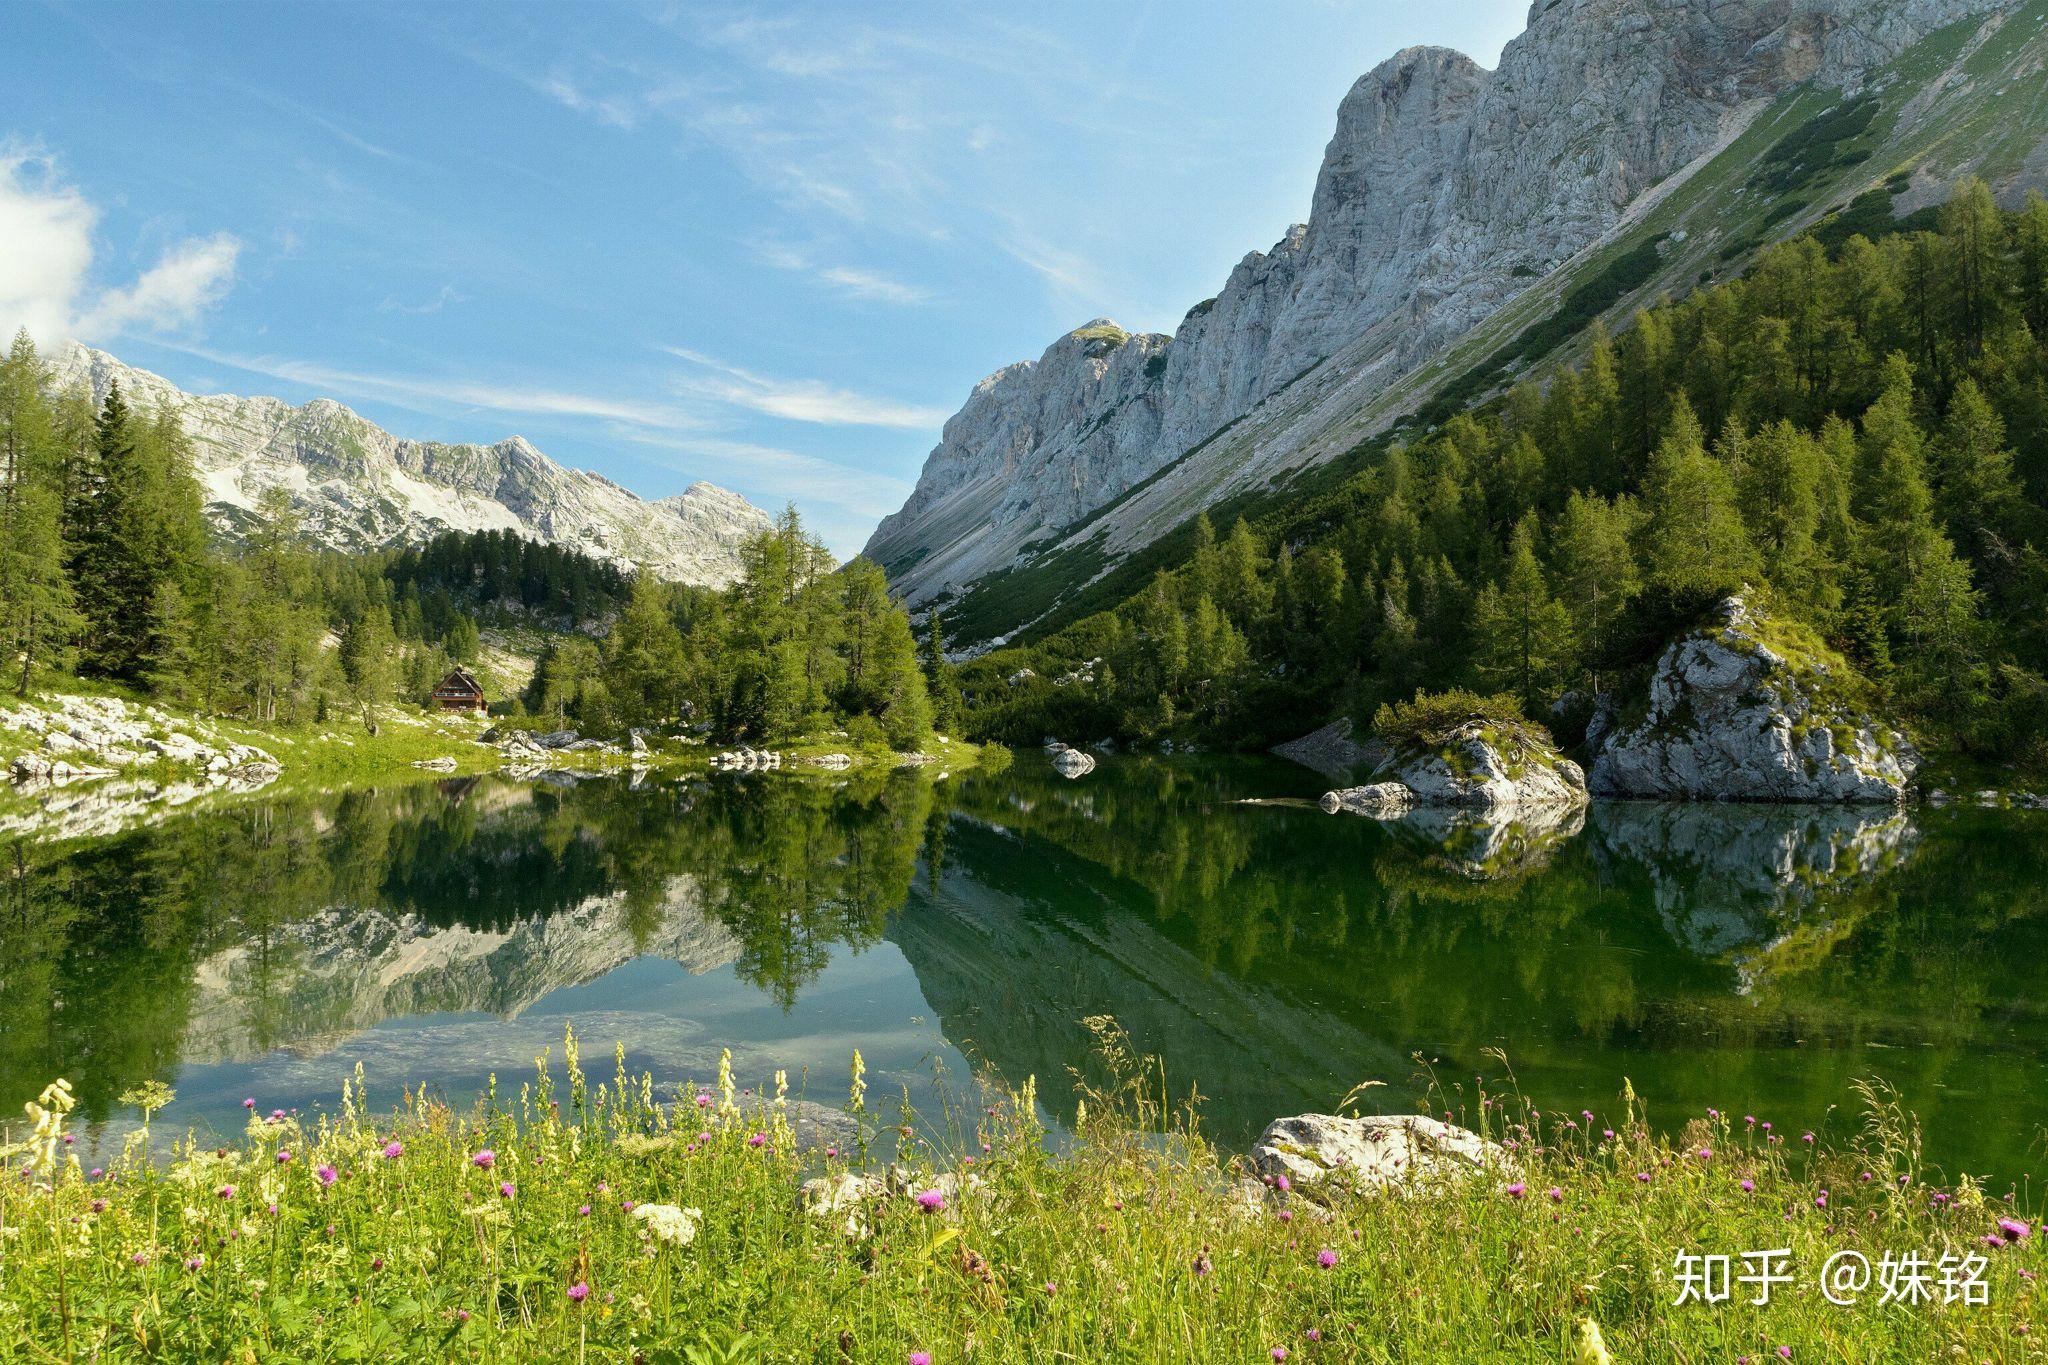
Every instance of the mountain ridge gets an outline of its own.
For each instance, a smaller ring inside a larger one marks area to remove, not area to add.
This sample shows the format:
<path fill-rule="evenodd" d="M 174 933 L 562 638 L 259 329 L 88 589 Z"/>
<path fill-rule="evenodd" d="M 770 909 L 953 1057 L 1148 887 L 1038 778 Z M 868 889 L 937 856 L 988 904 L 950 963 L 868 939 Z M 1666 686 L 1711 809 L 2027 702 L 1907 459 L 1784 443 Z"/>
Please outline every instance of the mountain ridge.
<path fill-rule="evenodd" d="M 1100 319 L 981 382 L 945 429 L 904 509 L 884 520 L 866 548 L 915 606 L 943 605 L 956 643 L 1000 643 L 1202 510 L 1338 458 L 1465 377 L 1451 358 L 1481 346 L 1476 362 L 1524 328 L 1573 306 L 1582 286 L 1599 285 L 1590 315 L 1618 313 L 1656 288 L 1682 288 L 1748 227 L 1762 243 L 1789 235 L 1883 178 L 1894 150 L 1917 158 L 1904 207 L 1999 156 L 2012 163 L 2002 188 L 2042 179 L 2048 138 L 2037 112 L 2007 121 L 2033 141 L 2015 145 L 2005 133 L 1962 148 L 1941 133 L 1985 116 L 1994 79 L 2041 87 L 2041 5 L 2004 0 L 1784 0 L 1766 5 L 1652 5 L 1643 0 L 1557 0 L 1537 6 L 1492 73 L 1447 48 L 1411 47 L 1373 68 L 1347 93 L 1318 178 L 1309 222 L 1239 262 L 1219 296 L 1193 307 L 1172 336 L 1131 335 Z M 1748 196 L 1743 174 L 1834 108 L 1869 100 L 1878 131 L 1849 145 L 1870 161 L 1790 162 L 1804 178 L 1790 188 Z M 1971 68 L 1991 48 L 2005 50 L 1995 71 Z M 1544 357 L 1513 355 L 1493 380 Z M 1906 58 L 1939 47 L 1943 60 Z"/>
<path fill-rule="evenodd" d="M 146 411 L 174 407 L 192 440 L 210 522 L 218 534 L 235 540 L 247 529 L 261 492 L 274 485 L 287 488 L 308 540 L 331 550 L 364 551 L 418 543 L 441 531 L 508 530 L 682 582 L 721 587 L 739 577 L 739 548 L 747 537 L 770 528 L 770 517 L 737 494 L 701 480 L 671 497 L 648 501 L 601 474 L 564 467 L 517 434 L 490 445 L 409 440 L 395 436 L 332 398 L 317 397 L 297 406 L 271 396 L 189 395 L 161 376 L 126 364 L 109 353 L 74 342 L 60 352 L 51 368 L 59 387 L 83 387 L 97 403 L 117 379 L 132 404 Z"/>

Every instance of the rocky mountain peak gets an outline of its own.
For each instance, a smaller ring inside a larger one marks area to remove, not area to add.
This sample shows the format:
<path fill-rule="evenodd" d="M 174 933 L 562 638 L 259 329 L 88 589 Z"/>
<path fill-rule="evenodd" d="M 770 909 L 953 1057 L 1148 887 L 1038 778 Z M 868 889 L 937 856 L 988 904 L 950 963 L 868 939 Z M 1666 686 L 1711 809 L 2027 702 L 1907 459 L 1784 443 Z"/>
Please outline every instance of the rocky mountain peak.
<path fill-rule="evenodd" d="M 412 441 L 395 437 L 335 400 L 318 397 L 296 407 L 276 398 L 185 394 L 160 376 L 125 365 L 105 352 L 74 344 L 58 354 L 52 367 L 59 386 L 85 388 L 97 403 L 115 381 L 139 410 L 174 409 L 183 417 L 215 530 L 231 540 L 244 532 L 265 488 L 287 489 L 309 539 L 327 548 L 354 551 L 418 542 L 444 531 L 508 530 L 684 582 L 722 585 L 739 576 L 739 546 L 771 524 L 767 515 L 738 495 L 701 481 L 675 497 L 649 503 L 607 477 L 562 466 L 517 434 L 490 445 Z"/>

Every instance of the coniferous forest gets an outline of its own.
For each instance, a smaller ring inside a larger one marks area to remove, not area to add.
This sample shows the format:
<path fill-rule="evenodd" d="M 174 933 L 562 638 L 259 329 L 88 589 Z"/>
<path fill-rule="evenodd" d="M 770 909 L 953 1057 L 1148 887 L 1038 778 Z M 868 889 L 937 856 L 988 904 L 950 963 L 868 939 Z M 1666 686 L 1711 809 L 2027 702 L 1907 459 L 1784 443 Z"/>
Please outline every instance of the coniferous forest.
<path fill-rule="evenodd" d="M 744 549 L 744 579 L 725 591 L 681 586 L 507 532 L 446 532 L 424 545 L 357 555 L 307 549 L 284 490 L 266 489 L 239 544 L 220 541 L 209 528 L 190 440 L 173 412 L 137 413 L 116 386 L 97 407 L 82 393 L 57 391 L 25 332 L 0 363 L 0 653 L 10 694 L 83 679 L 170 704 L 262 725 L 289 725 L 363 713 L 376 704 L 421 701 L 449 668 L 484 657 L 484 632 L 514 633 L 539 659 L 520 701 L 547 720 L 614 734 L 629 726 L 708 721 L 719 736 L 767 741 L 840 725 L 861 738 L 913 749 L 933 728 L 928 668 L 879 570 L 862 559 L 839 567 L 792 510 Z"/>
<path fill-rule="evenodd" d="M 1030 645 L 984 656 L 960 672 L 977 733 L 1007 740 L 1180 737 L 1234 748 L 1269 743 L 1428 689 L 1462 686 L 1512 697 L 1570 739 L 1597 693 L 1640 686 L 1658 650 L 1722 596 L 1743 587 L 1817 630 L 1860 671 L 1877 700 L 1938 745 L 2039 767 L 2048 755 L 2048 201 L 2001 212 L 1983 183 L 1967 181 L 1940 210 L 1933 229 L 1850 236 L 1832 247 L 1810 234 L 1764 251 L 1745 276 L 1645 308 L 1615 337 L 1593 323 L 1578 362 L 1429 429 L 1361 446 L 1343 483 L 1219 528 L 1198 518 L 1185 554 L 1127 600 Z"/>

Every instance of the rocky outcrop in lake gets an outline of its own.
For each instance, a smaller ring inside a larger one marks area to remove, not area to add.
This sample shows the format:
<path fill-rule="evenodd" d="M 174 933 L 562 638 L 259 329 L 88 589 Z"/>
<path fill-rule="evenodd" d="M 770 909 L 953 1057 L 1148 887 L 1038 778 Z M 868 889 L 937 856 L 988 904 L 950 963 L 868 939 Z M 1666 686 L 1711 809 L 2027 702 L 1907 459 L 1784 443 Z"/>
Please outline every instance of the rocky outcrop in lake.
<path fill-rule="evenodd" d="M 1400 813 L 1410 805 L 1482 808 L 1573 807 L 1585 804 L 1587 783 L 1579 766 L 1559 753 L 1535 727 L 1502 725 L 1475 719 L 1459 725 L 1429 743 L 1403 747 L 1374 774 L 1382 780 L 1368 786 L 1326 792 L 1320 804 L 1331 813 L 1342 810 L 1384 817 Z"/>
<path fill-rule="evenodd" d="M 1638 713 L 1602 711 L 1588 729 L 1587 748 L 1594 756 L 1589 785 L 1598 795 L 1693 800 L 1819 802 L 1898 802 L 1911 782 L 1920 756 L 1905 735 L 1862 703 L 1860 681 L 1846 662 L 1797 624 L 1769 615 L 1740 593 L 1718 604 L 1713 622 L 1670 644 L 1656 662 L 1645 707 Z"/>

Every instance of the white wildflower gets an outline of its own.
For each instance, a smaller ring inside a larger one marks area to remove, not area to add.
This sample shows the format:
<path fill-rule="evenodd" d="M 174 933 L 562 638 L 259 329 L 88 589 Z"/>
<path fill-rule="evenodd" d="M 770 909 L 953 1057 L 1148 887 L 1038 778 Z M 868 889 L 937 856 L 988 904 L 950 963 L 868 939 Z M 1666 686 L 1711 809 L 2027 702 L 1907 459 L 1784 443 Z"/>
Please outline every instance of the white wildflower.
<path fill-rule="evenodd" d="M 640 1204 L 633 1209 L 632 1216 L 645 1224 L 655 1239 L 667 1244 L 680 1246 L 689 1245 L 694 1239 L 702 1213 L 695 1207 L 685 1208 L 662 1204 Z"/>

